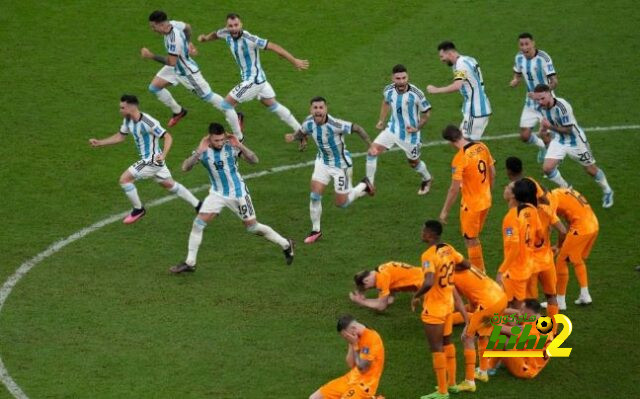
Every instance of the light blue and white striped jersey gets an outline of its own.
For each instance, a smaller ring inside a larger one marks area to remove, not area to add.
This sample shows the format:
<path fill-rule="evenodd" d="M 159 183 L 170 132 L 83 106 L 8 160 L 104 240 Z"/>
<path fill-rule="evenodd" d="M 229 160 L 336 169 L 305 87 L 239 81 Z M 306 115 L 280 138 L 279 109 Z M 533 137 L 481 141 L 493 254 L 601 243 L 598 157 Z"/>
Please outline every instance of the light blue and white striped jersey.
<path fill-rule="evenodd" d="M 201 155 L 199 159 L 209 174 L 209 178 L 211 183 L 211 191 L 228 198 L 240 198 L 245 196 L 249 192 L 238 169 L 237 160 L 239 153 L 238 149 L 226 142 L 219 151 L 210 147 Z"/>
<path fill-rule="evenodd" d="M 531 59 L 527 59 L 522 52 L 518 52 L 515 57 L 515 61 L 513 71 L 518 74 L 522 75 L 526 84 L 527 93 L 533 92 L 535 87 L 539 84 L 549 84 L 549 78 L 556 74 L 551 58 L 547 53 L 541 50 L 536 50 L 535 56 Z M 535 101 L 527 96 L 525 96 L 525 105 L 532 108 L 536 107 Z"/>
<path fill-rule="evenodd" d="M 477 62 L 474 58 L 468 56 L 460 55 L 456 62 L 453 66 L 454 80 L 463 80 L 463 84 L 459 90 L 463 97 L 462 112 L 464 116 L 469 115 L 473 117 L 483 117 L 491 115 L 492 112 L 489 100 L 485 91 L 482 74 L 479 66 Z"/>
<path fill-rule="evenodd" d="M 159 141 L 166 131 L 155 118 L 141 112 L 139 120 L 124 118 L 123 122 L 120 128 L 120 133 L 126 135 L 131 134 L 134 139 L 136 147 L 140 155 L 141 159 L 147 162 L 152 162 L 156 154 L 161 154 L 162 150 Z"/>
<path fill-rule="evenodd" d="M 175 67 L 176 74 L 183 76 L 187 76 L 199 72 L 199 68 L 196 62 L 190 57 L 188 47 L 188 41 L 184 32 L 186 25 L 184 22 L 176 21 L 170 21 L 172 28 L 170 32 L 165 35 L 164 40 L 165 48 L 169 54 L 177 57 L 177 61 Z"/>
<path fill-rule="evenodd" d="M 240 68 L 241 77 L 242 81 L 252 81 L 258 85 L 266 81 L 266 76 L 260 62 L 260 55 L 259 50 L 265 50 L 268 44 L 268 40 L 259 37 L 251 34 L 247 31 L 242 31 L 241 35 L 237 38 L 233 38 L 227 28 L 222 28 L 215 33 L 218 38 L 225 39 L 235 60 Z"/>
<path fill-rule="evenodd" d="M 389 84 L 384 88 L 383 93 L 384 100 L 390 107 L 390 118 L 387 125 L 387 130 L 398 136 L 400 140 L 410 142 L 416 144 L 421 141 L 420 132 L 412 133 L 406 133 L 406 127 L 410 126 L 417 127 L 420 119 L 420 114 L 429 111 L 431 107 L 423 92 L 414 85 L 409 84 L 406 92 L 402 93 L 397 91 L 394 84 Z"/>
<path fill-rule="evenodd" d="M 301 131 L 306 134 L 312 136 L 318 147 L 317 159 L 321 159 L 325 165 L 344 169 L 352 166 L 351 154 L 346 148 L 343 135 L 352 133 L 352 123 L 347 121 L 341 120 L 328 115 L 325 122 L 321 124 L 317 124 L 314 120 L 311 114 L 301 123 Z"/>
<path fill-rule="evenodd" d="M 564 145 L 572 146 L 576 146 L 578 141 L 587 142 L 586 136 L 584 132 L 577 123 L 571 106 L 566 100 L 556 97 L 554 105 L 549 109 L 537 105 L 537 111 L 552 124 L 551 130 L 553 131 L 554 135 L 553 139 Z M 572 130 L 568 133 L 560 133 L 554 130 L 552 126 L 559 126 L 566 127 L 571 126 Z"/>

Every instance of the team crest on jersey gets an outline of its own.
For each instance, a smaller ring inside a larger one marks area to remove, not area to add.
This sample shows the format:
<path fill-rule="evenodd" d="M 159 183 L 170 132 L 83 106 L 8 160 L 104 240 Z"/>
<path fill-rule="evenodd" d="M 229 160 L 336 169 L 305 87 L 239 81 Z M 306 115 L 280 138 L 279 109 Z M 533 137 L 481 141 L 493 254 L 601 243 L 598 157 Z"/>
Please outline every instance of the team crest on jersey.
<path fill-rule="evenodd" d="M 511 237 L 513 234 L 513 228 L 509 227 L 508 226 L 505 230 L 505 234 L 507 237 Z"/>

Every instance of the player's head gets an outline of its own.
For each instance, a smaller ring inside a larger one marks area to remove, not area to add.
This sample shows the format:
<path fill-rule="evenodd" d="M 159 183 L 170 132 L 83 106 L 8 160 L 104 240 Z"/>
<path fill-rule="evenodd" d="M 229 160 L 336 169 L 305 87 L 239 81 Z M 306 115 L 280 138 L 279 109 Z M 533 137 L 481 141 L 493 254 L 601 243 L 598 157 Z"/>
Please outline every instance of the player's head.
<path fill-rule="evenodd" d="M 325 98 L 320 96 L 315 96 L 310 101 L 310 112 L 314 119 L 316 123 L 324 123 L 328 112 L 327 103 Z"/>
<path fill-rule="evenodd" d="M 214 122 L 209 125 L 208 131 L 209 135 L 208 138 L 211 146 L 218 150 L 222 148 L 226 139 L 225 129 L 221 124 Z"/>
<path fill-rule="evenodd" d="M 529 298 L 531 299 L 525 299 L 523 306 L 523 311 L 527 313 L 528 314 L 540 314 L 541 310 L 541 304 L 535 299 Z"/>
<path fill-rule="evenodd" d="M 374 287 L 375 285 L 375 272 L 370 270 L 365 270 L 358 273 L 354 276 L 354 281 L 356 286 L 359 291 L 363 292 Z"/>
<path fill-rule="evenodd" d="M 226 27 L 232 37 L 236 38 L 240 36 L 242 32 L 243 25 L 239 15 L 235 13 L 229 13 L 226 18 Z"/>
<path fill-rule="evenodd" d="M 534 58 L 536 50 L 535 43 L 532 35 L 527 32 L 523 32 L 518 37 L 518 43 L 520 51 L 528 58 Z"/>
<path fill-rule="evenodd" d="M 422 235 L 422 239 L 424 242 L 432 244 L 439 241 L 443 231 L 443 226 L 439 221 L 433 220 L 428 220 L 423 224 Z"/>
<path fill-rule="evenodd" d="M 157 10 L 152 12 L 149 16 L 149 23 L 152 30 L 157 33 L 164 34 L 168 33 L 170 26 L 167 14 L 161 10 Z"/>
<path fill-rule="evenodd" d="M 453 65 L 457 58 L 458 54 L 457 50 L 454 43 L 450 41 L 444 41 L 439 44 L 437 48 L 439 53 L 439 57 L 441 61 L 449 66 L 453 66 Z"/>
<path fill-rule="evenodd" d="M 407 70 L 405 66 L 401 64 L 396 64 L 392 69 L 392 80 L 395 87 L 397 89 L 400 91 L 406 90 L 408 86 L 409 78 Z"/>
<path fill-rule="evenodd" d="M 535 101 L 543 107 L 547 108 L 551 108 L 554 102 L 554 98 L 549 86 L 545 84 L 538 84 L 534 89 L 533 97 Z"/>
<path fill-rule="evenodd" d="M 129 118 L 133 114 L 138 111 L 139 102 L 136 96 L 128 94 L 123 94 L 120 99 L 120 112 L 123 117 Z"/>
<path fill-rule="evenodd" d="M 513 181 L 517 179 L 522 175 L 523 169 L 523 165 L 521 160 L 517 157 L 512 156 L 507 158 L 505 164 L 507 172 L 507 175 L 510 181 Z"/>
<path fill-rule="evenodd" d="M 515 182 L 513 188 L 513 193 L 516 200 L 520 203 L 527 203 L 537 207 L 537 188 L 535 184 L 530 179 L 526 179 L 521 179 Z"/>
<path fill-rule="evenodd" d="M 503 193 L 503 197 L 506 202 L 511 206 L 515 206 L 515 203 L 511 202 L 515 200 L 513 192 L 514 182 L 510 182 L 510 183 L 506 185 Z"/>
<path fill-rule="evenodd" d="M 442 138 L 449 142 L 453 144 L 454 143 L 459 142 L 463 137 L 461 130 L 456 126 L 454 125 L 448 125 L 443 129 L 442 134 Z"/>
<path fill-rule="evenodd" d="M 351 335 L 359 335 L 364 326 L 356 320 L 353 316 L 349 315 L 343 315 L 338 319 L 337 326 L 337 330 L 341 335 L 344 339 L 348 341 L 347 337 Z"/>

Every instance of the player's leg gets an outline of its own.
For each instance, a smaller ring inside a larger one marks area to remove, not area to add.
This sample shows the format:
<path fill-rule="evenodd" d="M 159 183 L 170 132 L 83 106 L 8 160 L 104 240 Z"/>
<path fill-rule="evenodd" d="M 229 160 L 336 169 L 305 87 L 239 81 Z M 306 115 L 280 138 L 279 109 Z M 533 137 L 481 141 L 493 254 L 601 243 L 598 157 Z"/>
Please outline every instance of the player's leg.
<path fill-rule="evenodd" d="M 469 122 L 467 125 L 467 136 L 470 140 L 477 141 L 481 140 L 484 132 L 489 122 L 489 116 L 483 117 L 469 117 Z M 463 136 L 465 133 L 463 130 Z"/>
<path fill-rule="evenodd" d="M 425 333 L 431 350 L 433 366 L 436 376 L 438 387 L 437 391 L 429 395 L 422 397 L 425 398 L 448 398 L 447 367 L 447 358 L 444 349 L 443 343 L 444 325 L 443 320 L 438 320 L 423 313 L 422 318 Z"/>
<path fill-rule="evenodd" d="M 538 280 L 539 274 L 537 273 L 533 273 L 529 279 L 527 281 L 526 292 L 525 297 L 527 298 L 538 299 L 539 292 L 538 291 Z"/>
<path fill-rule="evenodd" d="M 355 200 L 368 194 L 373 195 L 375 189 L 366 177 L 354 187 L 352 185 L 352 167 L 347 168 L 331 168 L 331 173 L 334 184 L 335 198 L 335 205 L 342 208 L 346 208 Z"/>
<path fill-rule="evenodd" d="M 128 224 L 134 223 L 145 215 L 146 211 L 142 204 L 138 194 L 137 189 L 134 183 L 139 170 L 143 169 L 146 164 L 144 161 L 138 161 L 125 170 L 120 177 L 119 183 L 125 194 L 130 201 L 133 208 L 130 214 L 123 219 L 123 223 Z"/>
<path fill-rule="evenodd" d="M 613 197 L 614 192 L 609 185 L 606 177 L 602 169 L 601 169 L 596 166 L 594 160 L 594 163 L 588 165 L 584 165 L 585 171 L 594 178 L 595 182 L 600 186 L 603 192 L 602 205 L 603 208 L 608 208 L 612 207 L 614 202 Z"/>
<path fill-rule="evenodd" d="M 260 85 L 260 90 L 258 96 L 263 105 L 267 107 L 270 111 L 274 113 L 295 132 L 301 128 L 299 123 L 288 108 L 282 104 L 276 101 L 276 95 L 272 87 L 268 82 L 265 82 Z"/>
<path fill-rule="evenodd" d="M 307 245 L 313 243 L 322 237 L 321 226 L 322 204 L 322 196 L 326 187 L 331 180 L 331 175 L 327 166 L 320 160 L 316 159 L 315 165 L 310 184 L 310 201 L 309 205 L 310 213 L 310 217 L 312 224 L 312 230 L 307 236 L 304 241 Z"/>
<path fill-rule="evenodd" d="M 372 144 L 369 150 L 367 155 L 366 168 L 366 175 L 369 180 L 372 184 L 375 182 L 375 176 L 377 168 L 377 162 L 378 156 L 387 150 L 393 147 L 395 142 L 394 137 L 392 133 L 385 129 L 381 132 L 378 135 Z"/>
<path fill-rule="evenodd" d="M 169 271 L 174 274 L 179 274 L 185 272 L 192 272 L 196 270 L 197 256 L 203 237 L 203 232 L 206 227 L 217 215 L 223 207 L 223 202 L 218 198 L 213 197 L 211 193 L 204 201 L 200 212 L 193 221 L 191 230 L 188 241 L 188 251 L 186 260 L 170 268 Z"/>
<path fill-rule="evenodd" d="M 569 185 L 563 177 L 557 167 L 560 162 L 565 156 L 565 149 L 563 145 L 554 140 L 550 144 L 543 163 L 543 171 L 546 177 L 560 187 L 568 187 Z"/>
<path fill-rule="evenodd" d="M 568 232 L 556 258 L 556 294 L 557 294 L 556 298 L 560 309 L 566 309 L 566 293 L 569 280 L 569 272 L 567 263 L 569 262 L 569 254 L 573 251 L 577 243 L 576 242 L 579 236 L 574 234 L 575 230 L 570 229 Z"/>
<path fill-rule="evenodd" d="M 345 393 L 349 388 L 349 381 L 347 376 L 342 376 L 330 381 L 321 387 L 310 396 L 309 399 L 340 399 L 343 393 Z"/>
<path fill-rule="evenodd" d="M 579 244 L 575 246 L 573 251 L 569 255 L 569 259 L 573 266 L 580 289 L 580 293 L 579 298 L 573 302 L 578 305 L 587 305 L 592 303 L 592 299 L 589 292 L 588 285 L 588 275 L 585 260 L 588 256 L 597 237 L 597 231 L 596 233 L 574 236 L 579 238 Z"/>
<path fill-rule="evenodd" d="M 163 66 L 149 85 L 148 90 L 161 102 L 170 109 L 173 115 L 168 123 L 168 127 L 173 127 L 183 117 L 187 115 L 187 110 L 178 104 L 166 87 L 177 84 L 178 81 L 173 67 L 167 66 Z"/>
<path fill-rule="evenodd" d="M 520 122 L 520 139 L 527 144 L 534 145 L 539 148 L 538 157 L 538 162 L 542 164 L 546 150 L 546 144 L 538 135 L 533 132 L 533 128 L 539 123 L 539 115 L 535 110 L 525 105 L 522 111 Z"/>
<path fill-rule="evenodd" d="M 428 170 L 425 162 L 420 159 L 421 153 L 421 142 L 418 138 L 415 142 L 401 140 L 396 136 L 392 136 L 394 140 L 394 144 L 400 147 L 404 152 L 409 165 L 413 170 L 421 176 L 421 183 L 418 191 L 418 195 L 425 195 L 430 191 L 432 180 L 432 176 Z"/>
<path fill-rule="evenodd" d="M 195 208 L 197 213 L 199 209 L 200 202 L 188 189 L 178 182 L 173 180 L 167 167 L 165 165 L 162 167 L 160 167 L 158 172 L 155 176 L 155 180 L 163 187 L 188 203 Z"/>
<path fill-rule="evenodd" d="M 476 212 L 469 209 L 466 205 L 461 203 L 460 213 L 461 229 L 467 250 L 470 263 L 482 270 L 485 270 L 481 241 L 479 239 L 479 235 L 482 229 L 488 213 L 488 209 Z"/>

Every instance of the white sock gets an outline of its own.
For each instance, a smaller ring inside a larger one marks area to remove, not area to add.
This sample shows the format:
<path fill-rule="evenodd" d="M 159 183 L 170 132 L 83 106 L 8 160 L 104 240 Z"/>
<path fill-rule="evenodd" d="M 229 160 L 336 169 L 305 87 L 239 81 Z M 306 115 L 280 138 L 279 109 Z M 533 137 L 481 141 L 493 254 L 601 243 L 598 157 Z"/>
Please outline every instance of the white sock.
<path fill-rule="evenodd" d="M 177 195 L 184 200 L 189 203 L 194 207 L 198 206 L 199 201 L 191 192 L 178 182 L 175 182 L 174 186 L 168 190 Z"/>
<path fill-rule="evenodd" d="M 561 174 L 557 168 L 554 168 L 551 172 L 547 174 L 547 178 L 558 185 L 559 186 L 565 188 L 569 186 L 565 179 L 563 178 Z"/>
<path fill-rule="evenodd" d="M 238 117 L 234 107 L 218 94 L 212 91 L 212 95 L 208 102 L 221 111 L 225 115 L 225 119 L 231 128 L 233 133 L 239 140 L 243 140 L 243 134 L 240 127 Z"/>
<path fill-rule="evenodd" d="M 594 177 L 594 178 L 596 182 L 602 189 L 604 193 L 608 193 L 612 191 L 609 185 L 605 175 L 602 169 L 598 169 L 598 171 Z"/>
<path fill-rule="evenodd" d="M 196 263 L 196 260 L 199 247 L 201 243 L 204 229 L 208 224 L 199 218 L 195 218 L 189 238 L 188 247 L 188 254 L 187 259 L 185 263 L 193 267 Z"/>
<path fill-rule="evenodd" d="M 322 212 L 322 201 L 321 203 L 322 196 L 318 194 L 311 193 L 310 198 L 310 216 L 312 223 L 312 231 L 316 231 L 316 232 L 320 231 L 320 224 Z"/>
<path fill-rule="evenodd" d="M 248 231 L 254 234 L 259 235 L 264 237 L 271 242 L 276 244 L 280 246 L 283 250 L 289 248 L 289 241 L 283 237 L 270 227 L 270 226 L 259 223 L 257 223 L 247 228 Z"/>
<path fill-rule="evenodd" d="M 121 184 L 121 186 L 127 196 L 132 204 L 133 208 L 137 209 L 141 209 L 142 208 L 142 204 L 140 199 L 138 195 L 137 189 L 133 183 L 124 183 L 126 184 Z"/>
<path fill-rule="evenodd" d="M 158 100 L 171 109 L 172 113 L 176 114 L 181 112 L 182 108 L 175 100 L 167 89 L 163 88 L 158 90 L 155 86 L 150 85 L 148 90 L 156 96 Z"/>
<path fill-rule="evenodd" d="M 431 180 L 432 177 L 429 172 L 424 161 L 420 161 L 420 162 L 415 168 L 414 166 L 414 170 L 422 176 L 423 181 L 426 181 Z"/>
<path fill-rule="evenodd" d="M 527 140 L 527 144 L 532 144 L 538 147 L 538 148 L 545 149 L 546 147 L 543 140 L 534 133 L 532 132 L 531 131 L 529 139 Z"/>
<path fill-rule="evenodd" d="M 365 189 L 367 188 L 366 184 L 361 182 L 362 183 L 358 183 L 355 187 L 351 189 L 348 195 L 348 202 L 349 204 L 356 200 L 357 199 L 362 197 L 366 195 Z"/>
<path fill-rule="evenodd" d="M 276 103 L 269 107 L 269 111 L 276 113 L 280 119 L 292 128 L 294 132 L 300 129 L 300 125 L 288 108 L 281 104 Z"/>
<path fill-rule="evenodd" d="M 580 296 L 583 297 L 590 297 L 589 291 L 588 287 L 581 287 L 580 290 Z"/>
<path fill-rule="evenodd" d="M 370 183 L 374 183 L 374 182 L 377 166 L 377 156 L 373 156 L 367 155 L 366 166 L 366 174 L 367 178 L 372 182 Z"/>

